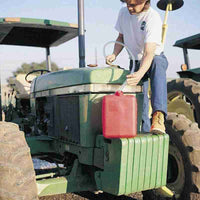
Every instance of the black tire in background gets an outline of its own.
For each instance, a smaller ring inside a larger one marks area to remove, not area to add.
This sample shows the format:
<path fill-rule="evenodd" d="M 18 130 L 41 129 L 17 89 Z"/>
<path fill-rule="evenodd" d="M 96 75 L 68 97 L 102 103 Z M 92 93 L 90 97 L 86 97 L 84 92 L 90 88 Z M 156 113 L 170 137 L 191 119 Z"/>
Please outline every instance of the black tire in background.
<path fill-rule="evenodd" d="M 36 183 L 35 174 L 29 148 L 26 142 L 23 131 L 19 131 L 18 125 L 8 122 L 0 122 L 0 200 L 38 200 L 37 193 L 37 188 Z"/>
<path fill-rule="evenodd" d="M 175 112 L 179 114 L 183 114 L 189 119 L 194 122 L 197 122 L 200 129 L 200 82 L 197 82 L 191 79 L 185 78 L 179 78 L 181 79 L 176 79 L 169 82 L 168 82 L 167 86 L 168 92 L 168 112 Z"/>
<path fill-rule="evenodd" d="M 199 196 L 200 188 L 200 130 L 197 124 L 192 122 L 183 115 L 175 113 L 168 113 L 168 117 L 166 123 L 166 133 L 170 135 L 169 158 L 168 172 L 167 187 L 175 192 L 175 199 L 181 200 L 200 199 L 200 194 Z M 162 200 L 173 199 L 171 198 L 165 198 L 158 195 L 155 190 L 143 191 L 143 200 Z M 198 198 L 191 198 L 191 196 L 195 196 Z"/>

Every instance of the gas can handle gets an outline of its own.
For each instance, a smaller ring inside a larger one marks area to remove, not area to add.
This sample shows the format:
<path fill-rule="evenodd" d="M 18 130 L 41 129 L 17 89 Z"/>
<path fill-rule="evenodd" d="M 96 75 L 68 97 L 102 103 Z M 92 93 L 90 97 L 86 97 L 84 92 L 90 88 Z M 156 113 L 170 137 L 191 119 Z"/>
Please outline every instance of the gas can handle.
<path fill-rule="evenodd" d="M 116 43 L 122 45 L 126 49 L 129 56 L 129 60 L 130 58 L 133 62 L 133 66 L 130 73 L 131 75 L 134 71 L 135 67 L 135 61 L 134 63 L 135 59 L 135 58 L 130 50 L 124 43 L 117 41 L 111 41 L 109 42 L 108 42 L 104 45 L 103 50 L 104 57 L 106 58 L 106 54 L 105 50 L 107 45 L 112 43 Z M 118 91 L 123 91 L 124 87 L 127 85 L 127 80 L 124 81 L 124 82 L 120 87 Z"/>

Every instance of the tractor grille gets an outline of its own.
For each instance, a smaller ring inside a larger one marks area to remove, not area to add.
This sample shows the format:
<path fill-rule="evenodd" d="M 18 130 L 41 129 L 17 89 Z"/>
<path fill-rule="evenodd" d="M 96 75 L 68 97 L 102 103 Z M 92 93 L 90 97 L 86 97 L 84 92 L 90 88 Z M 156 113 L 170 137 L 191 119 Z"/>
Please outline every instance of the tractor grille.
<path fill-rule="evenodd" d="M 62 139 L 64 141 L 66 141 L 77 144 L 80 144 L 80 133 L 79 106 L 79 97 L 77 96 L 59 96 L 58 99 L 57 103 L 59 115 L 59 120 L 56 120 L 58 124 L 57 123 L 57 127 L 59 127 L 59 133 L 60 131 L 59 138 Z"/>

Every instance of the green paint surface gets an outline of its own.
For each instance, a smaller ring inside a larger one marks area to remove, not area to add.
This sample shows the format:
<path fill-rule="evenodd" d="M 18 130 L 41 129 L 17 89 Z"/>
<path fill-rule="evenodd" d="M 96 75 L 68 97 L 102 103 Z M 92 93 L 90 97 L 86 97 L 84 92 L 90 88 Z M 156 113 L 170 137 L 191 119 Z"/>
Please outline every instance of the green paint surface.
<path fill-rule="evenodd" d="M 197 35 L 193 35 L 189 37 L 176 41 L 176 44 L 175 42 L 174 46 L 182 48 L 195 49 L 200 49 L 199 43 L 200 35 L 200 34 L 195 34 Z"/>
<path fill-rule="evenodd" d="M 66 193 L 67 191 L 68 182 L 66 178 L 64 177 L 60 177 L 62 178 L 56 178 L 46 179 L 38 181 L 37 182 L 39 196 L 43 196 L 59 194 Z"/>
<path fill-rule="evenodd" d="M 97 172 L 96 181 L 98 188 L 104 191 L 115 195 L 119 195 L 128 194 L 145 190 L 149 189 L 158 188 L 162 186 L 166 185 L 166 180 L 168 157 L 168 153 L 169 135 L 163 135 L 139 134 L 137 137 L 129 139 L 114 139 L 109 142 L 105 142 L 104 147 L 104 171 L 100 172 Z"/>
<path fill-rule="evenodd" d="M 95 145 L 96 136 L 100 134 L 102 134 L 102 122 L 101 117 L 102 97 L 106 95 L 104 94 L 91 94 L 87 95 L 80 95 L 79 97 L 80 121 L 80 145 L 86 147 L 94 147 Z"/>
<path fill-rule="evenodd" d="M 50 138 L 46 136 L 29 136 L 31 137 L 26 137 L 26 141 L 28 145 L 31 150 L 31 154 L 45 153 L 48 152 L 55 152 L 55 149 L 53 144 L 54 141 Z"/>
<path fill-rule="evenodd" d="M 84 147 L 93 147 L 95 146 L 96 136 L 98 135 L 102 135 L 102 100 L 103 96 L 108 95 L 104 93 L 105 94 L 94 94 L 80 95 L 79 98 L 80 121 L 80 145 Z M 142 109 L 141 102 L 143 102 L 143 95 L 141 94 L 132 94 L 136 96 L 138 103 L 138 114 L 137 118 L 138 132 L 140 132 L 142 120 Z"/>
<path fill-rule="evenodd" d="M 0 23 L 13 23 L 13 24 L 15 23 L 30 24 L 38 24 L 53 26 L 51 25 L 60 26 L 70 26 L 70 24 L 71 23 L 58 21 L 46 19 L 42 19 L 26 18 L 17 18 L 21 20 L 18 22 L 6 22 L 5 19 L 6 18 L 0 18 Z M 77 26 L 78 28 L 78 25 Z"/>
<path fill-rule="evenodd" d="M 57 46 L 72 39 L 77 36 L 78 36 L 78 25 L 74 24 L 71 24 L 67 22 L 63 22 L 45 19 L 22 18 L 0 18 L 0 44 L 5 45 L 31 46 L 32 47 L 42 47 L 44 48 Z"/>
<path fill-rule="evenodd" d="M 122 195 L 157 188 L 166 185 L 167 166 L 168 160 L 169 136 L 165 135 L 140 134 L 136 137 L 127 139 L 114 139 L 110 140 L 106 139 L 101 135 L 98 135 L 96 139 L 96 145 L 99 151 L 94 155 L 98 155 L 102 156 L 102 160 L 97 161 L 96 165 L 102 166 L 102 170 L 95 169 L 92 163 L 85 165 L 95 173 L 91 175 L 87 174 L 87 170 L 84 172 L 82 166 L 77 159 L 69 176 L 65 177 L 46 179 L 36 181 L 39 185 L 39 195 L 41 196 L 81 191 L 101 190 L 114 195 Z M 72 151 L 71 146 L 67 150 Z M 43 141 L 48 140 L 43 137 Z M 73 153 L 76 154 L 74 148 Z M 81 152 L 80 148 L 78 152 Z M 93 182 L 94 178 L 96 182 Z"/>
<path fill-rule="evenodd" d="M 74 192 L 88 191 L 92 191 L 96 190 L 96 187 L 93 174 L 92 168 L 88 166 L 87 167 L 82 165 L 77 161 L 79 160 L 75 160 L 73 166 L 71 173 L 68 176 L 64 177 L 59 177 L 47 179 L 39 180 L 37 180 L 38 191 L 38 195 L 41 196 L 53 195 L 58 194 Z"/>
<path fill-rule="evenodd" d="M 130 71 L 120 69 L 115 67 L 107 67 L 103 68 L 97 67 L 99 68 L 79 68 L 62 71 L 55 72 L 43 75 L 38 77 L 35 82 L 35 88 L 34 92 L 42 91 L 61 87 L 65 87 L 77 85 L 90 84 L 95 83 L 104 84 L 108 83 L 115 84 L 121 84 L 125 81 L 127 73 L 128 75 Z"/>

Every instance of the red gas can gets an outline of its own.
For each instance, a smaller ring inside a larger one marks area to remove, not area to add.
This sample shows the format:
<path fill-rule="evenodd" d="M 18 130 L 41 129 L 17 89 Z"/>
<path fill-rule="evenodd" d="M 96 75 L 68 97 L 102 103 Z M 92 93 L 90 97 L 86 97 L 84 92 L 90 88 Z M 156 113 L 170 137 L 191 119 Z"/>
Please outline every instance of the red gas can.
<path fill-rule="evenodd" d="M 105 138 L 129 138 L 133 137 L 137 135 L 137 100 L 135 96 L 131 95 L 124 95 L 123 92 L 119 91 L 112 95 L 108 95 L 103 97 L 102 106 L 102 118 L 103 134 Z"/>

